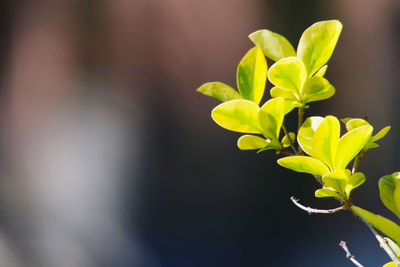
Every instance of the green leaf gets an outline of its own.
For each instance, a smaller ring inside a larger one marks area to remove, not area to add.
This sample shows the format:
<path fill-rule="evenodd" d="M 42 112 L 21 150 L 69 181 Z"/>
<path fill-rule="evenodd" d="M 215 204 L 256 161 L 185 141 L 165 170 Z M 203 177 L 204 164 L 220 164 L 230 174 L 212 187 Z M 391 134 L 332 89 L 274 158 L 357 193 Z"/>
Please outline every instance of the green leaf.
<path fill-rule="evenodd" d="M 346 126 L 346 123 L 352 119 L 353 118 L 343 118 L 339 121 L 343 122 Z"/>
<path fill-rule="evenodd" d="M 300 128 L 298 134 L 297 140 L 303 151 L 312 156 L 314 155 L 312 147 L 312 140 L 315 132 L 325 118 L 318 116 L 314 116 L 306 119 Z"/>
<path fill-rule="evenodd" d="M 322 176 L 330 172 L 329 168 L 322 162 L 320 160 L 307 156 L 290 156 L 288 157 L 282 158 L 277 161 L 278 164 L 286 168 L 293 170 L 297 172 L 301 172 L 313 174 Z"/>
<path fill-rule="evenodd" d="M 305 103 L 326 99 L 330 97 L 335 93 L 335 89 L 334 88 L 325 78 L 321 77 L 311 77 L 306 80 L 301 94 L 302 96 L 302 101 Z"/>
<path fill-rule="evenodd" d="M 365 150 L 369 150 L 370 149 L 379 147 L 379 144 L 371 142 L 367 143 L 367 144 L 364 148 Z"/>
<path fill-rule="evenodd" d="M 245 99 L 247 99 L 259 104 L 263 96 L 265 88 L 267 76 L 267 71 L 268 69 L 266 60 L 262 51 L 259 47 L 254 47 L 245 55 L 239 64 L 237 70 L 237 83 L 238 89 L 241 95 Z"/>
<path fill-rule="evenodd" d="M 196 91 L 208 96 L 215 98 L 223 102 L 224 102 L 235 99 L 240 99 L 242 98 L 238 92 L 231 87 L 221 82 L 208 82 L 199 87 Z"/>
<path fill-rule="evenodd" d="M 285 115 L 290 112 L 295 108 L 296 104 L 295 104 L 296 102 L 292 100 L 288 100 L 284 99 L 284 115 Z"/>
<path fill-rule="evenodd" d="M 277 87 L 273 87 L 270 91 L 270 95 L 275 98 L 276 97 L 281 97 L 288 100 L 292 100 L 294 101 L 298 100 L 298 97 L 296 97 L 297 94 L 292 92 L 292 91 Z"/>
<path fill-rule="evenodd" d="M 290 140 L 289 139 L 286 134 L 285 136 L 284 136 L 281 142 L 284 148 L 290 147 L 291 143 L 293 143 L 295 139 L 295 133 L 291 132 L 287 133 L 289 134 Z"/>
<path fill-rule="evenodd" d="M 271 82 L 273 84 L 278 87 L 291 91 L 295 93 L 299 93 L 303 85 L 303 84 L 307 77 L 307 74 L 303 63 L 296 57 L 285 58 L 280 60 L 271 66 L 268 72 L 268 78 Z"/>
<path fill-rule="evenodd" d="M 342 29 L 342 25 L 339 21 L 335 20 L 331 20 L 327 21 L 321 21 L 314 24 L 307 29 L 301 36 L 297 50 L 297 55 L 303 62 L 310 77 L 318 70 L 328 61 L 332 54 L 337 42 L 340 35 Z"/>
<path fill-rule="evenodd" d="M 237 132 L 246 133 L 252 133 L 261 134 L 261 127 L 258 120 L 258 115 L 260 108 L 258 105 L 253 102 L 248 100 L 239 99 L 226 102 L 219 105 L 212 110 L 211 116 L 214 121 L 220 126 L 226 129 Z"/>
<path fill-rule="evenodd" d="M 392 261 L 393 262 L 389 262 L 382 266 L 383 267 L 397 267 L 396 263 Z"/>
<path fill-rule="evenodd" d="M 362 149 L 366 144 L 370 138 L 373 130 L 373 126 L 365 125 L 367 126 L 362 126 L 354 129 L 348 132 L 340 138 L 338 145 L 336 154 L 335 159 L 335 170 L 345 169 L 348 164 Z"/>
<path fill-rule="evenodd" d="M 339 199 L 341 199 L 341 198 L 340 194 L 335 191 L 335 190 L 327 188 L 323 188 L 315 191 L 315 196 L 320 198 L 325 197 L 335 197 Z"/>
<path fill-rule="evenodd" d="M 250 40 L 257 46 L 261 47 L 261 48 L 266 56 L 274 61 L 277 61 L 283 58 L 294 56 L 296 56 L 296 53 L 293 47 L 288 40 L 284 37 L 278 34 L 268 30 L 259 30 L 249 35 Z"/>
<path fill-rule="evenodd" d="M 384 205 L 390 210 L 394 213 L 400 218 L 400 172 L 396 172 L 394 173 L 380 178 L 378 185 L 379 185 L 380 197 Z"/>
<path fill-rule="evenodd" d="M 324 186 L 331 188 L 340 193 L 344 195 L 346 186 L 348 181 L 348 178 L 351 174 L 349 170 L 341 170 L 333 172 L 327 174 L 322 177 L 322 181 L 323 181 L 325 185 Z"/>
<path fill-rule="evenodd" d="M 271 139 L 273 141 L 277 141 L 279 136 L 280 130 L 283 122 L 285 111 L 285 100 L 279 97 L 278 98 L 274 98 L 267 101 L 261 108 L 259 114 L 259 122 L 263 131 L 263 135 L 267 138 Z"/>
<path fill-rule="evenodd" d="M 357 172 L 348 177 L 348 183 L 345 188 L 345 193 L 347 198 L 349 198 L 351 191 L 356 188 L 363 184 L 365 181 L 365 176 L 364 174 L 360 172 Z"/>
<path fill-rule="evenodd" d="M 366 121 L 362 119 L 356 118 L 355 119 L 351 119 L 346 122 L 346 130 L 349 131 L 350 131 L 356 128 L 367 125 L 371 125 Z"/>
<path fill-rule="evenodd" d="M 391 126 L 386 126 L 388 127 L 385 127 L 381 130 L 375 135 L 373 136 L 371 141 L 373 142 L 377 141 L 381 139 L 388 133 L 391 128 Z"/>
<path fill-rule="evenodd" d="M 239 149 L 243 150 L 247 150 L 260 149 L 268 146 L 270 142 L 268 142 L 269 140 L 264 139 L 258 136 L 250 135 L 242 135 L 238 140 L 237 144 Z"/>
<path fill-rule="evenodd" d="M 325 74 L 328 68 L 328 65 L 324 65 L 322 68 L 317 71 L 314 75 L 314 77 L 323 77 Z"/>
<path fill-rule="evenodd" d="M 376 229 L 383 233 L 398 243 L 400 242 L 400 228 L 397 224 L 386 218 L 375 214 L 356 206 L 352 206 L 351 208 L 354 212 L 357 215 L 369 223 Z"/>
<path fill-rule="evenodd" d="M 333 170 L 333 164 L 337 149 L 339 140 L 340 132 L 340 126 L 339 122 L 337 118 L 333 116 L 327 116 L 322 122 L 314 134 L 312 142 L 312 149 L 314 156 L 322 161 L 326 164 Z"/>

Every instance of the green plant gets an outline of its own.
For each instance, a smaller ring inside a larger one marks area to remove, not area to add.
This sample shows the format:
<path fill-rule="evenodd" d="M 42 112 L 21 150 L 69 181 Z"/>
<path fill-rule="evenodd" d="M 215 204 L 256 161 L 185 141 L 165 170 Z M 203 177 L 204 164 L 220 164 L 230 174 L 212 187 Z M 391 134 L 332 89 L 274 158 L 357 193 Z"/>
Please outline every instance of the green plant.
<path fill-rule="evenodd" d="M 324 76 L 327 69 L 327 63 L 333 52 L 342 30 L 342 24 L 336 20 L 316 22 L 302 34 L 296 51 L 286 38 L 268 30 L 259 30 L 249 35 L 250 40 L 256 45 L 241 60 L 237 69 L 237 90 L 221 82 L 204 83 L 197 91 L 224 102 L 212 109 L 211 117 L 218 125 L 226 129 L 245 134 L 238 138 L 237 146 L 242 150 L 256 150 L 260 152 L 267 150 L 275 150 L 277 155 L 283 156 L 276 161 L 279 165 L 297 172 L 310 173 L 322 186 L 315 193 L 316 197 L 333 197 L 342 204 L 336 209 L 326 210 L 307 208 L 300 204 L 295 198 L 291 198 L 295 205 L 310 213 L 334 213 L 345 209 L 366 224 L 392 261 L 384 266 L 400 266 L 400 227 L 390 220 L 354 205 L 351 200 L 351 192 L 365 182 L 365 175 L 358 171 L 359 162 L 370 149 L 380 147 L 376 142 L 385 136 L 390 129 L 389 125 L 373 135 L 374 127 L 363 118 L 345 118 L 341 120 L 345 127 L 346 132 L 341 136 L 340 120 L 334 116 L 314 116 L 304 119 L 305 112 L 311 102 L 328 99 L 335 94 L 335 88 Z M 400 172 L 382 177 L 379 181 L 380 196 L 383 204 L 400 218 Z M 290 132 L 285 128 L 284 119 L 293 109 L 297 109 L 298 117 L 298 126 L 296 132 Z M 275 86 L 270 89 L 271 98 L 260 106 L 267 79 Z M 349 252 L 345 242 L 341 242 L 341 246 L 346 252 L 349 259 L 357 266 L 362 266 Z M 268 69 L 266 57 L 276 62 Z M 352 167 L 348 166 L 353 161 Z"/>

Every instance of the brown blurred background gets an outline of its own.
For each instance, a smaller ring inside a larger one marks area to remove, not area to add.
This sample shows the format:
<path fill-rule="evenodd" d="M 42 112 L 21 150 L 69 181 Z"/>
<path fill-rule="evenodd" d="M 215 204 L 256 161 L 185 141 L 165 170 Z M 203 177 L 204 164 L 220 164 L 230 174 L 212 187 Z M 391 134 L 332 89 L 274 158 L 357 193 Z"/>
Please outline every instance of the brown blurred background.
<path fill-rule="evenodd" d="M 1 84 L 0 107 L 0 266 L 83 266 L 351 266 L 337 242 L 345 240 L 359 261 L 368 266 L 377 266 L 387 259 L 365 227 L 347 214 L 328 216 L 309 216 L 292 205 L 288 197 L 295 195 L 306 205 L 323 208 L 336 207 L 335 201 L 313 198 L 316 183 L 306 175 L 297 175 L 276 166 L 274 153 L 241 152 L 236 147 L 237 134 L 220 129 L 210 119 L 210 111 L 218 102 L 195 93 L 196 88 L 206 81 L 223 81 L 235 87 L 235 69 L 241 58 L 252 45 L 246 35 L 263 27 L 284 34 L 295 47 L 302 32 L 314 22 L 326 19 L 340 19 L 344 28 L 326 74 L 338 92 L 332 99 L 314 104 L 308 114 L 334 114 L 340 117 L 368 117 L 377 130 L 389 124 L 393 127 L 380 148 L 368 154 L 360 165 L 368 179 L 366 184 L 354 192 L 354 201 L 367 208 L 395 219 L 380 203 L 377 187 L 378 177 L 399 170 L 400 142 L 400 113 L 398 109 L 400 74 L 400 2 L 396 0 L 345 1 L 287 0 L 200 0 L 16 0 L 0 2 L 0 80 Z"/>

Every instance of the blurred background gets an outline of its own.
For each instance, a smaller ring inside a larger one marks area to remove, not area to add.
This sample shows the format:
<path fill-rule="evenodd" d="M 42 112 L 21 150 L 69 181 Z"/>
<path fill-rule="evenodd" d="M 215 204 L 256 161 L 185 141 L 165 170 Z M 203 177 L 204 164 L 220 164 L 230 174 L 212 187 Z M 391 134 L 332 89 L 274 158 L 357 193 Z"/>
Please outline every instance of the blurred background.
<path fill-rule="evenodd" d="M 252 45 L 247 35 L 255 30 L 266 28 L 284 35 L 296 46 L 302 32 L 315 21 L 338 18 L 345 25 L 326 75 L 338 91 L 332 99 L 313 104 L 306 114 L 334 114 L 340 117 L 367 117 L 377 130 L 390 124 L 392 129 L 379 148 L 371 151 L 361 163 L 361 170 L 367 174 L 367 183 L 352 194 L 355 203 L 396 220 L 379 201 L 377 182 L 379 177 L 399 170 L 400 144 L 400 115 L 398 104 L 400 97 L 400 2 L 396 0 L 345 1 L 289 0 L 196 0 L 16 0 L 0 2 L 0 239 L 0 266 L 35 266 L 51 267 L 122 266 L 353 266 L 337 243 L 344 239 L 355 257 L 366 266 L 378 266 L 389 260 L 366 227 L 346 213 L 334 215 L 308 215 L 294 206 L 288 198 L 294 194 L 306 207 L 331 208 L 338 206 L 334 200 L 313 198 L 318 186 L 311 176 L 301 175 L 276 166 L 274 153 L 240 152 L 236 147 L 237 134 L 215 126 L 210 117 L 210 111 L 219 102 L 196 93 L 195 89 L 207 81 L 222 81 L 235 87 L 236 65 Z M 295 120 L 289 122 L 289 127 L 295 127 Z"/>

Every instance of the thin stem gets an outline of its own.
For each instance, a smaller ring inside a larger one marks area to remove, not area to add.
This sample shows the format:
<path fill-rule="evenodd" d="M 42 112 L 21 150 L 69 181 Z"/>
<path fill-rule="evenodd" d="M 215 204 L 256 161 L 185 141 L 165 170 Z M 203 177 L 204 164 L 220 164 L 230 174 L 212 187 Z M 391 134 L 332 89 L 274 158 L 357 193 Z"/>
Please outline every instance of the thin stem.
<path fill-rule="evenodd" d="M 363 151 L 362 149 L 356 157 L 355 157 L 352 169 L 352 174 L 354 174 L 357 170 L 359 166 L 360 160 L 364 157 L 365 153 L 364 149 Z"/>
<path fill-rule="evenodd" d="M 345 206 L 341 206 L 337 208 L 331 209 L 317 209 L 303 206 L 303 205 L 298 202 L 298 199 L 297 199 L 292 196 L 290 199 L 296 206 L 305 211 L 308 212 L 309 215 L 316 213 L 317 214 L 332 214 L 346 209 L 346 207 Z"/>
<path fill-rule="evenodd" d="M 377 233 L 377 232 L 368 222 L 361 218 L 360 218 L 367 226 L 374 235 L 380 245 L 380 246 L 387 254 L 396 265 L 396 266 L 400 267 L 400 262 L 395 254 L 388 244 L 381 235 Z"/>
<path fill-rule="evenodd" d="M 290 143 L 291 148 L 293 151 L 296 156 L 297 154 L 297 152 L 294 146 L 294 144 L 284 124 L 282 122 L 282 128 L 284 132 Z"/>
<path fill-rule="evenodd" d="M 299 108 L 298 111 L 298 128 L 297 133 L 299 132 L 301 125 L 302 127 L 305 112 L 304 108 Z M 298 154 L 302 155 L 304 154 L 301 148 L 300 144 L 298 144 Z"/>
<path fill-rule="evenodd" d="M 360 264 L 350 252 L 347 246 L 345 241 L 340 241 L 339 246 L 343 248 L 342 249 L 346 252 L 346 258 L 350 260 L 353 264 L 359 267 L 365 267 L 361 264 Z"/>

